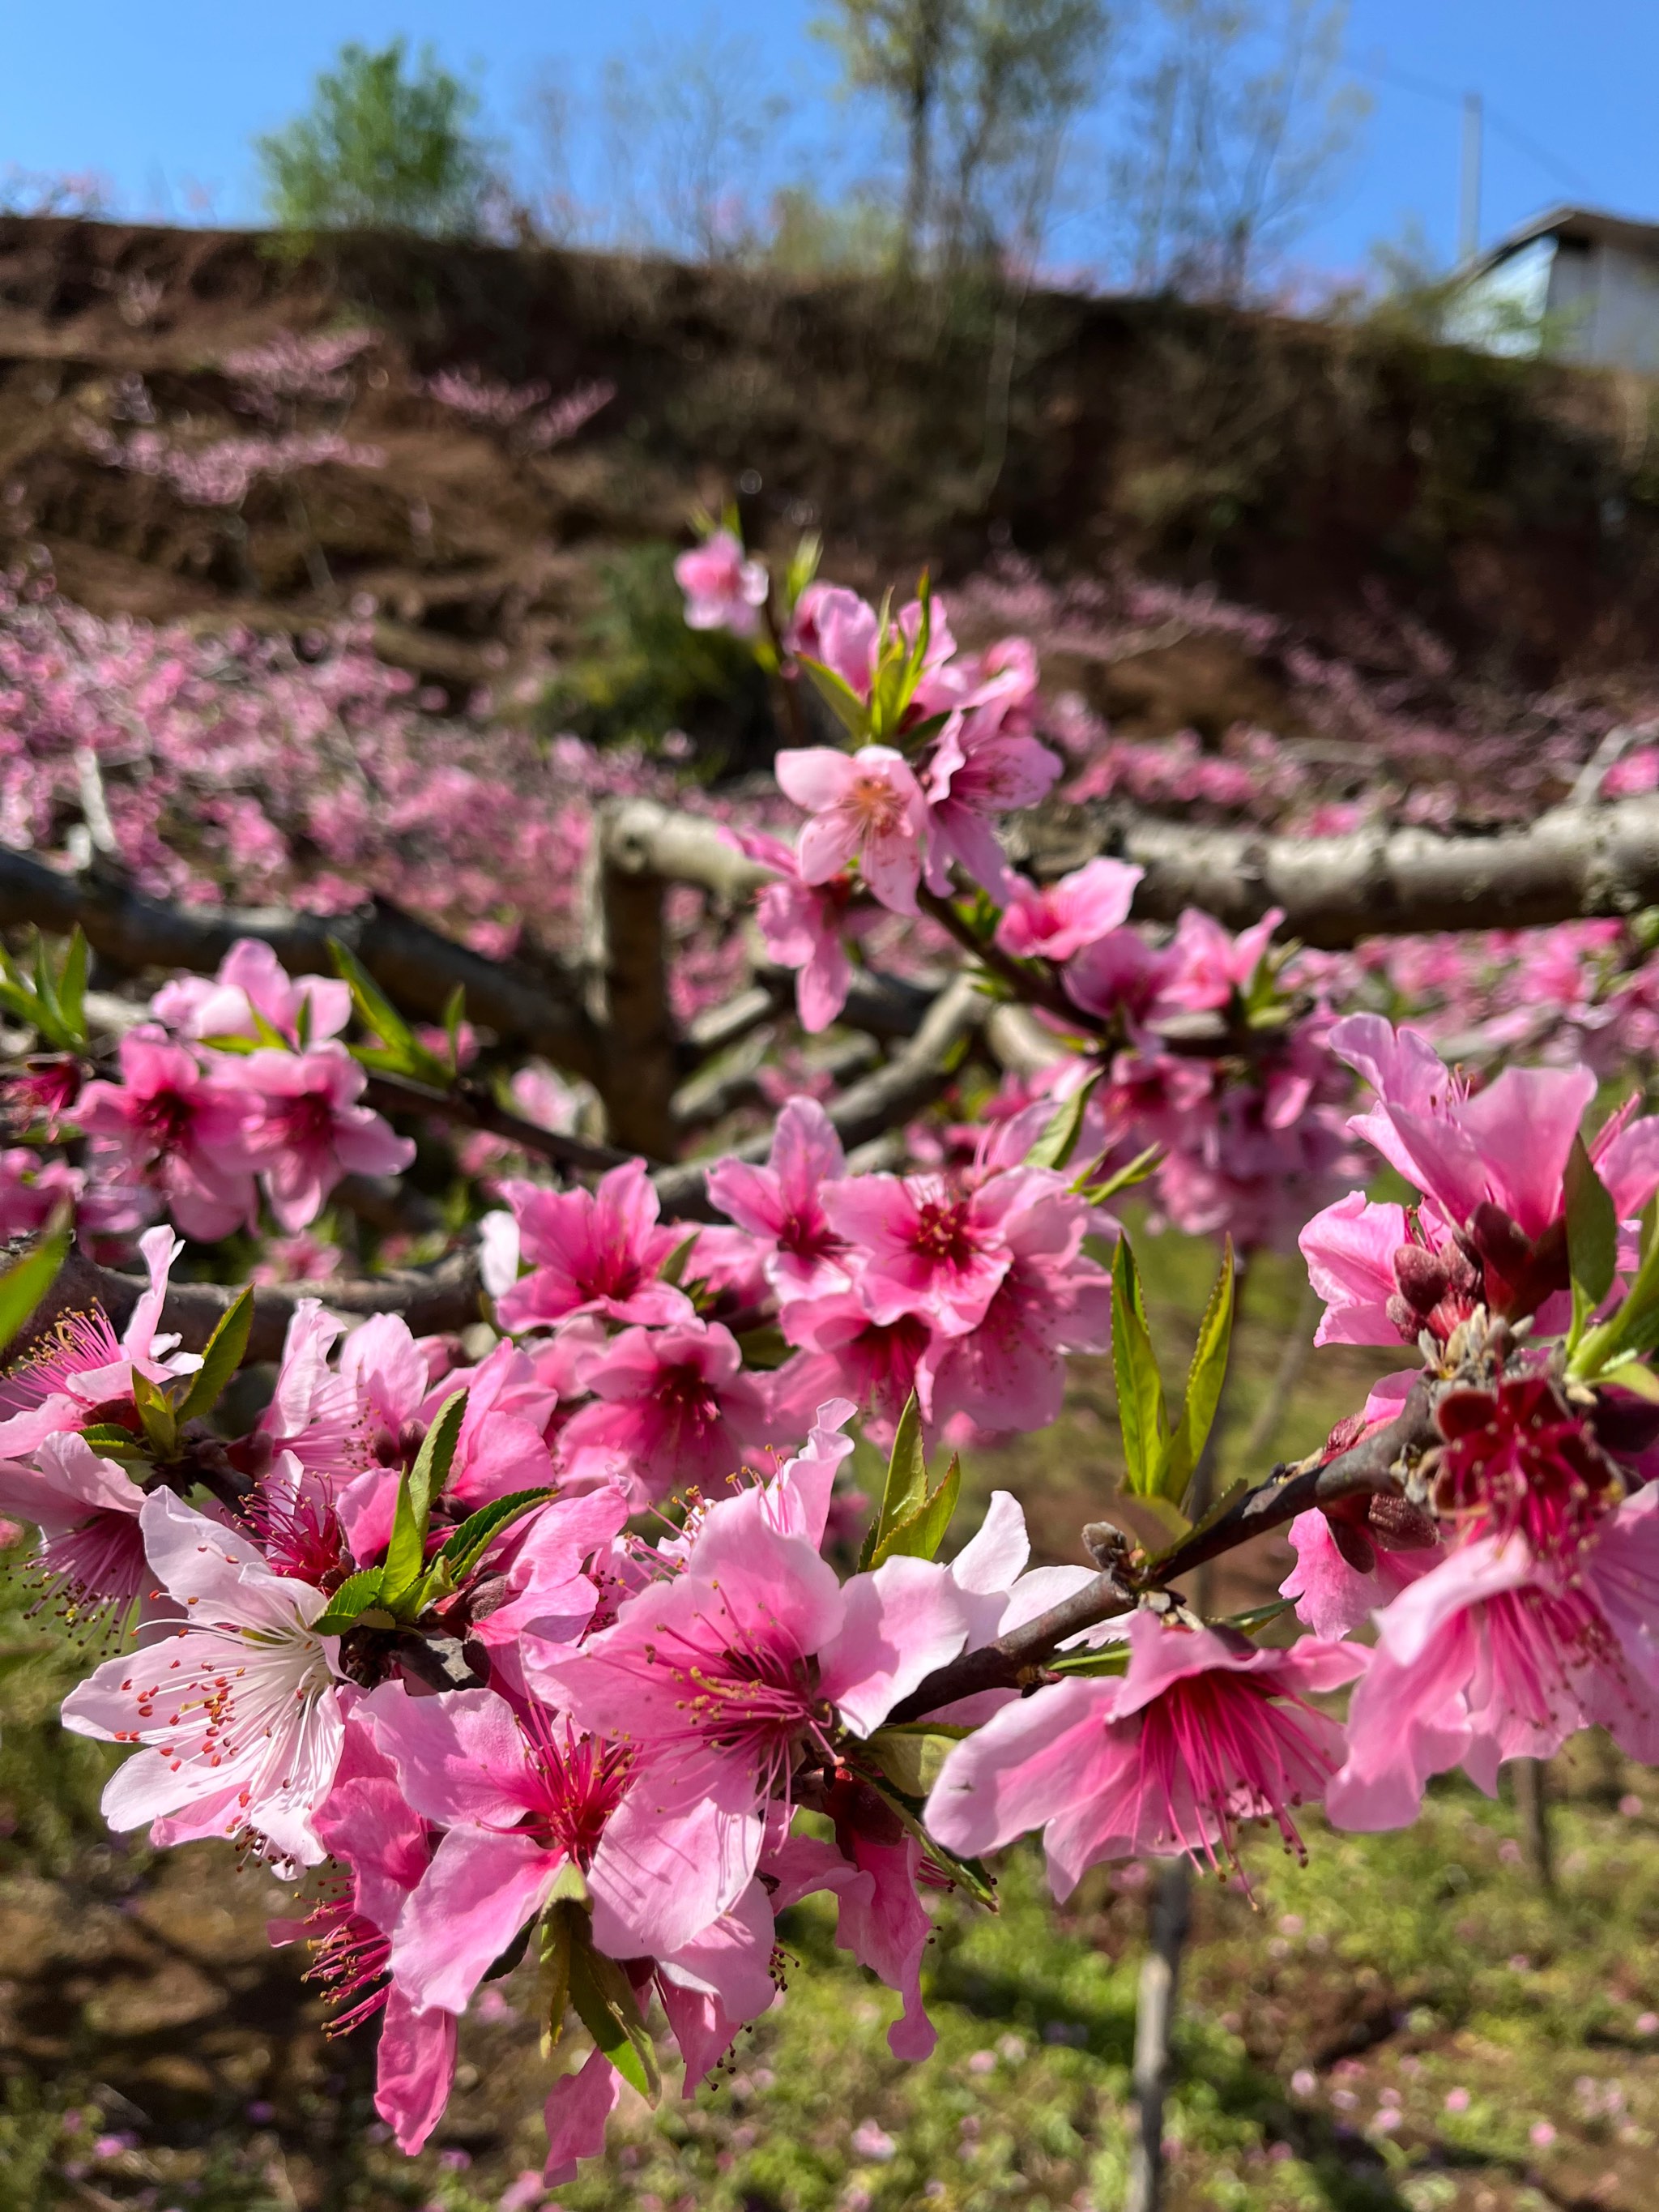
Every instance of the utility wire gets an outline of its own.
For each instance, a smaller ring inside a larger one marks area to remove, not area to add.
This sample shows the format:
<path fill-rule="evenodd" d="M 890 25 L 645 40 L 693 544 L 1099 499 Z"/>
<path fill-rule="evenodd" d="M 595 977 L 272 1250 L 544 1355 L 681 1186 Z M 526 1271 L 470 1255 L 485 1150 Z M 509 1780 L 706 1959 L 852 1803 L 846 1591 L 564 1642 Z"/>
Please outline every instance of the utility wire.
<path fill-rule="evenodd" d="M 1577 195 L 1594 199 L 1597 187 L 1581 173 L 1562 161 L 1502 113 L 1481 94 L 1483 123 Z M 1466 97 L 1465 91 L 1375 62 L 1351 59 L 1348 65 L 1358 74 L 1410 92 L 1462 107 Z"/>

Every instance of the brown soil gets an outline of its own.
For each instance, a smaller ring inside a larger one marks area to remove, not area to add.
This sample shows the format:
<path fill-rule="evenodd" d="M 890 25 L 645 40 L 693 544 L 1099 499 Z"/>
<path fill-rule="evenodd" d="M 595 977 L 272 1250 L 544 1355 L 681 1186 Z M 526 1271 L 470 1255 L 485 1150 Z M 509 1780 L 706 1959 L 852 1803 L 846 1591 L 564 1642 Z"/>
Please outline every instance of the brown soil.
<path fill-rule="evenodd" d="M 1011 547 L 1068 576 L 1133 563 L 1287 614 L 1337 640 L 1370 588 L 1451 637 L 1466 665 L 1535 684 L 1648 659 L 1659 566 L 1659 472 L 1650 453 L 1650 393 L 1639 383 L 1483 360 L 1372 328 L 1342 330 L 1155 303 L 1036 295 L 1020 307 L 1006 408 L 994 362 L 1008 315 L 994 300 L 595 257 L 353 236 L 300 259 L 251 234 L 0 218 L 0 550 L 44 545 L 68 594 L 101 612 L 290 625 L 340 614 L 360 592 L 374 595 L 381 651 L 454 688 L 501 672 L 501 658 L 567 644 L 603 549 L 683 535 L 692 505 L 743 495 L 750 536 L 782 545 L 808 522 L 823 528 L 834 573 L 873 586 L 930 562 L 957 580 Z M 383 469 L 307 474 L 301 514 L 279 485 L 254 489 L 245 555 L 216 511 L 184 506 L 157 482 L 102 467 L 85 449 L 88 425 L 120 428 L 118 380 L 141 373 L 168 421 L 236 429 L 222 356 L 274 335 L 368 321 L 380 333 L 348 434 L 385 448 Z M 470 365 L 563 392 L 592 379 L 614 382 L 617 397 L 571 443 L 535 458 L 459 421 L 411 384 L 441 365 Z M 1212 640 L 1116 671 L 1103 703 L 1150 729 L 1273 712 L 1273 681 Z"/>

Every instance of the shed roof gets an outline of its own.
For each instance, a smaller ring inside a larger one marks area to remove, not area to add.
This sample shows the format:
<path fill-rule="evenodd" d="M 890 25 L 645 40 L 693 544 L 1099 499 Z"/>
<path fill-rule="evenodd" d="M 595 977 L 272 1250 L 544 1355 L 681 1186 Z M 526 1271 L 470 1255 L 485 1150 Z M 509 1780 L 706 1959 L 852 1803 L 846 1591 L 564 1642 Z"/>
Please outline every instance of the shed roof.
<path fill-rule="evenodd" d="M 1659 222 L 1644 221 L 1602 210 L 1560 204 L 1512 230 L 1467 264 L 1464 273 L 1471 278 L 1486 273 L 1527 246 L 1549 235 L 1586 244 L 1615 245 L 1634 252 L 1659 258 Z"/>

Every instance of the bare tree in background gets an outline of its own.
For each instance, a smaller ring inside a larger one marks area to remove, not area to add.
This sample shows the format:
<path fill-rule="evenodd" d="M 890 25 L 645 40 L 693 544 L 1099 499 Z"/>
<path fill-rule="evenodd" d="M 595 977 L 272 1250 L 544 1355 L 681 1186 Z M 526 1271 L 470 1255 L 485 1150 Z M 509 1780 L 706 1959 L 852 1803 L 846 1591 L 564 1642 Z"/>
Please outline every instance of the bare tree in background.
<path fill-rule="evenodd" d="M 906 174 L 901 233 L 906 259 L 914 262 L 921 251 L 932 211 L 934 127 L 963 9 L 963 0 L 834 0 L 833 12 L 817 18 L 812 27 L 840 52 L 848 88 L 875 93 L 893 105 L 902 117 L 906 137 Z"/>
<path fill-rule="evenodd" d="M 787 104 L 764 87 L 759 47 L 749 38 L 718 36 L 711 24 L 699 35 L 665 41 L 607 59 L 594 86 L 585 92 L 567 68 L 549 69 L 526 103 L 526 115 L 539 146 L 541 176 L 534 216 L 544 234 L 557 242 L 662 252 L 701 260 L 726 259 L 753 247 L 757 233 L 749 190 L 763 148 L 787 113 Z"/>
<path fill-rule="evenodd" d="M 1000 255 L 1028 267 L 1040 248 L 1068 129 L 1097 90 L 1112 23 L 1099 0 L 978 0 L 966 10 L 963 37 L 944 91 L 951 161 L 939 211 L 942 258 L 947 268 Z"/>
<path fill-rule="evenodd" d="M 1346 0 L 1157 0 L 1161 25 L 1157 56 L 1133 88 L 1126 135 L 1112 168 L 1117 214 L 1127 230 L 1133 278 L 1137 287 L 1239 301 L 1258 289 L 1267 269 L 1317 210 L 1351 149 L 1370 103 L 1342 70 L 1341 51 L 1348 13 Z"/>
<path fill-rule="evenodd" d="M 993 255 L 1013 235 L 1027 235 L 1048 203 L 1066 127 L 1095 88 L 1111 18 L 1103 0 L 837 0 L 813 25 L 841 56 L 847 90 L 875 94 L 894 110 L 905 134 L 905 173 L 901 232 L 905 260 L 914 265 L 935 246 L 943 266 L 958 265 L 969 254 Z"/>

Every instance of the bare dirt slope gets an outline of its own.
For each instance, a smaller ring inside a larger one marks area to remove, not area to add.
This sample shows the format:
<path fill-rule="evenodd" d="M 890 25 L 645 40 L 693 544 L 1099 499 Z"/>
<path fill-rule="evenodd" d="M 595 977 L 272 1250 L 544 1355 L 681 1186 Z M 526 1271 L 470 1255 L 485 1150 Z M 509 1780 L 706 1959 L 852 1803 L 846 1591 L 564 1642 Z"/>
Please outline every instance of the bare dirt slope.
<path fill-rule="evenodd" d="M 1450 638 L 1465 662 L 1532 684 L 1649 659 L 1659 564 L 1659 483 L 1646 386 L 1475 358 L 1376 328 L 1341 331 L 1150 302 L 976 296 L 540 252 L 349 237 L 301 258 L 248 234 L 14 218 L 0 219 L 0 551 L 44 544 L 68 594 L 103 612 L 294 624 L 337 614 L 364 592 L 375 599 L 383 652 L 455 686 L 535 648 L 560 648 L 590 599 L 598 553 L 683 533 L 693 503 L 743 495 L 750 534 L 780 545 L 808 521 L 823 526 L 837 573 L 873 585 L 921 562 L 957 579 L 1010 547 L 1056 574 L 1095 574 L 1127 562 L 1330 629 L 1376 591 Z M 249 495 L 245 542 L 216 510 L 185 505 L 161 482 L 100 464 L 88 435 L 125 430 L 125 380 L 141 375 L 164 422 L 199 435 L 245 432 L 222 361 L 274 335 L 360 323 L 379 333 L 346 431 L 383 449 L 382 467 L 308 471 L 301 500 L 269 482 Z M 538 456 L 462 421 L 418 388 L 442 366 L 548 382 L 556 394 L 603 380 L 616 396 L 575 438 Z M 1185 698 L 1161 699 L 1156 666 L 1144 681 L 1152 723 L 1179 720 Z"/>

